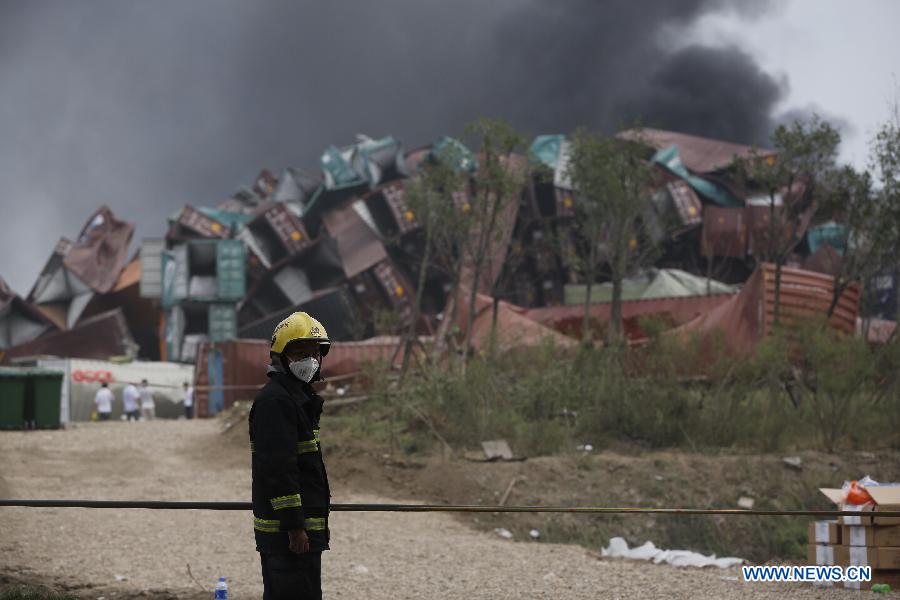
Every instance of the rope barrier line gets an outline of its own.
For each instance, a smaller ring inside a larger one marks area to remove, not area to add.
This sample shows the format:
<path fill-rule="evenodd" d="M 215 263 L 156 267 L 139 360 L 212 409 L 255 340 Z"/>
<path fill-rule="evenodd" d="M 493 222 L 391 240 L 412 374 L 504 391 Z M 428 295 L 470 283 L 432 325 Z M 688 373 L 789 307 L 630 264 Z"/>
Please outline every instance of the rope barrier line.
<path fill-rule="evenodd" d="M 501 506 L 410 504 L 379 504 L 358 503 L 354 504 L 331 504 L 332 512 L 448 512 L 471 513 L 572 513 L 601 515 L 606 514 L 655 514 L 678 515 L 773 516 L 809 516 L 820 517 L 859 516 L 873 513 L 862 513 L 858 511 L 824 510 L 768 510 L 672 508 L 621 507 L 567 506 Z M 253 510 L 250 502 L 154 501 L 82 500 L 11 499 L 0 499 L 0 507 L 73 508 L 193 510 Z M 900 511 L 877 511 L 877 517 L 900 517 Z"/>

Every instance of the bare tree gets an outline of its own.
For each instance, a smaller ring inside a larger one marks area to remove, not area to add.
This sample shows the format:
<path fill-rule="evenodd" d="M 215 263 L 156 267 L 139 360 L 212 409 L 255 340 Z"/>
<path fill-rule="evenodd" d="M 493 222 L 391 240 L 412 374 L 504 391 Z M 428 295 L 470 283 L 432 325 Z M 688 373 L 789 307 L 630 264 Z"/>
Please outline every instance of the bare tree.
<path fill-rule="evenodd" d="M 529 246 L 514 238 L 504 256 L 503 264 L 495 280 L 491 293 L 493 301 L 492 306 L 491 339 L 490 353 L 493 357 L 495 350 L 496 335 L 498 324 L 499 304 L 501 297 L 510 292 L 514 281 L 513 277 L 517 274 L 532 254 Z M 522 224 L 522 230 L 527 230 L 531 221 L 527 219 L 521 219 L 517 217 L 516 222 Z M 516 225 L 510 222 L 509 226 Z"/>

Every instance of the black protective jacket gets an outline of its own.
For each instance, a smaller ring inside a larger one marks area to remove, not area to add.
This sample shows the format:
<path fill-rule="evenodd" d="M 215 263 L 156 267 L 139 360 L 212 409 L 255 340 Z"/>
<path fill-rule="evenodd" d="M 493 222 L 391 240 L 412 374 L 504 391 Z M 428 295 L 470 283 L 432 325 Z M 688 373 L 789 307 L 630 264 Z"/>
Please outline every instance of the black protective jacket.
<path fill-rule="evenodd" d="M 256 543 L 258 552 L 278 553 L 289 552 L 288 530 L 305 528 L 310 541 L 310 552 L 328 549 L 329 540 L 328 519 L 330 503 L 330 491 L 319 440 L 319 423 L 323 401 L 310 386 L 283 372 L 270 370 L 270 380 L 256 396 L 249 417 L 249 428 L 252 459 L 252 502 Z"/>

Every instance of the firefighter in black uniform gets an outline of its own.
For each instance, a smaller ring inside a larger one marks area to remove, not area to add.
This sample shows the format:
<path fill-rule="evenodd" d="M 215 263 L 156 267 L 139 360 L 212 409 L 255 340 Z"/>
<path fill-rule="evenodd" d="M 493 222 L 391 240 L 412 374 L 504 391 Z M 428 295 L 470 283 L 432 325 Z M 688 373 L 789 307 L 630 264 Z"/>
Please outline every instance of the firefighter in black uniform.
<path fill-rule="evenodd" d="M 330 491 L 319 441 L 319 423 L 323 402 L 310 385 L 319 378 L 322 359 L 328 353 L 330 342 L 322 324 L 304 312 L 295 312 L 280 323 L 273 333 L 270 353 L 272 358 L 268 371 L 269 381 L 256 397 L 250 413 L 249 424 L 252 459 L 252 501 L 256 545 L 261 557 L 265 600 L 321 599 L 321 553 L 329 547 L 328 521 L 330 502 Z"/>

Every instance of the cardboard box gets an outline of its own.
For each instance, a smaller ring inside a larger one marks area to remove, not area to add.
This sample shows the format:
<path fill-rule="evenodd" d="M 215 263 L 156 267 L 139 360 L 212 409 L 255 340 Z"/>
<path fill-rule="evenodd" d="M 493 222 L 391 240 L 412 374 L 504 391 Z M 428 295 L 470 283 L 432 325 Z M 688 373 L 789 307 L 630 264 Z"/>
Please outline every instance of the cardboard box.
<path fill-rule="evenodd" d="M 836 546 L 823 544 L 808 544 L 807 560 L 809 565 L 826 566 L 836 565 L 835 561 L 834 550 Z"/>
<path fill-rule="evenodd" d="M 841 543 L 841 528 L 837 520 L 825 521 L 817 521 L 809 523 L 808 544 L 829 544 L 836 545 Z"/>
<path fill-rule="evenodd" d="M 860 566 L 870 566 L 876 569 L 900 569 L 900 547 L 873 547 L 840 545 L 833 548 L 835 564 L 844 567 L 853 565 Z"/>
<path fill-rule="evenodd" d="M 859 512 L 860 516 L 842 516 L 838 518 L 840 525 L 855 526 L 869 526 L 873 525 L 886 526 L 893 526 L 900 525 L 900 517 L 891 517 L 879 516 L 878 512 L 900 512 L 900 486 L 874 486 L 867 489 L 876 504 L 854 505 L 842 504 L 843 496 L 841 489 L 829 488 L 820 488 L 820 492 L 830 499 L 841 511 L 852 511 Z"/>
<path fill-rule="evenodd" d="M 875 584 L 889 584 L 893 590 L 900 588 L 900 571 L 895 571 L 873 570 L 871 582 L 845 582 L 837 584 L 846 589 L 869 590 Z"/>
<path fill-rule="evenodd" d="M 878 512 L 889 511 L 895 511 L 900 512 L 900 486 L 877 486 L 866 489 L 875 501 L 876 505 L 872 517 L 872 524 L 878 526 L 895 526 L 900 525 L 900 517 L 889 517 L 879 516 Z"/>
<path fill-rule="evenodd" d="M 870 526 L 866 527 L 858 526 L 841 526 L 841 537 L 843 545 L 854 546 L 887 547 L 900 547 L 900 526 Z"/>
<path fill-rule="evenodd" d="M 841 489 L 831 488 L 820 488 L 820 492 L 830 499 L 836 506 L 838 510 L 847 511 L 856 511 L 862 513 L 870 512 L 874 506 L 870 504 L 864 505 L 853 505 L 843 504 L 843 493 Z M 861 514 L 860 516 L 841 516 L 837 518 L 840 525 L 849 525 L 859 526 L 871 524 L 870 516 Z"/>

